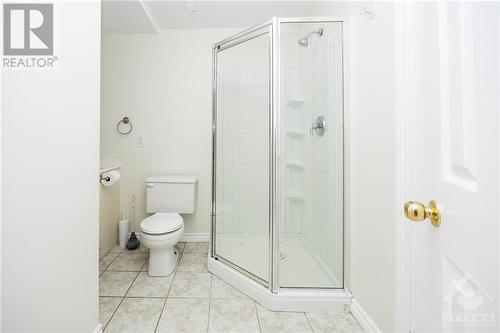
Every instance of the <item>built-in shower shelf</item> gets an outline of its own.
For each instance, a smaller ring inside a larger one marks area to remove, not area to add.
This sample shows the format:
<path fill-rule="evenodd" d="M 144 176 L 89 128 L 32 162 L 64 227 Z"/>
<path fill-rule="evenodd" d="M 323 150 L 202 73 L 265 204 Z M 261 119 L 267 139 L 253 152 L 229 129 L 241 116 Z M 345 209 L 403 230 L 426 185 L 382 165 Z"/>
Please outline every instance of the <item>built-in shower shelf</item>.
<path fill-rule="evenodd" d="M 294 108 L 301 108 L 303 106 L 304 102 L 304 100 L 300 98 L 294 98 L 296 99 L 291 99 L 286 102 L 286 106 L 288 106 Z"/>
<path fill-rule="evenodd" d="M 304 164 L 302 162 L 298 161 L 286 161 L 285 164 L 287 167 L 297 169 L 304 169 Z"/>
<path fill-rule="evenodd" d="M 292 200 L 298 200 L 303 201 L 305 199 L 305 195 L 303 193 L 295 192 L 288 192 L 290 193 L 286 193 L 286 198 Z"/>
<path fill-rule="evenodd" d="M 286 131 L 286 135 L 289 137 L 297 139 L 301 139 L 305 134 L 304 131 L 303 131 L 299 129 L 289 129 Z"/>

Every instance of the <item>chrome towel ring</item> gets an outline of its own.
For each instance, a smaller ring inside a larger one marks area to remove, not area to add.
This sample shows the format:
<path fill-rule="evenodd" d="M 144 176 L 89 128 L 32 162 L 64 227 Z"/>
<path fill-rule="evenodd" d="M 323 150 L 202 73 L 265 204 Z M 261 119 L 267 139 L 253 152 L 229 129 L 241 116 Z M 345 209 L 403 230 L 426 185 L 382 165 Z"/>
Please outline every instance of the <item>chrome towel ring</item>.
<path fill-rule="evenodd" d="M 132 132 L 133 127 L 131 122 L 129 118 L 128 117 L 124 117 L 124 118 L 120 120 L 117 124 L 116 128 L 119 133 L 123 135 L 126 135 Z M 127 130 L 123 131 L 120 128 L 120 126 L 122 123 L 126 125 L 128 124 L 129 126 L 128 132 Z"/>

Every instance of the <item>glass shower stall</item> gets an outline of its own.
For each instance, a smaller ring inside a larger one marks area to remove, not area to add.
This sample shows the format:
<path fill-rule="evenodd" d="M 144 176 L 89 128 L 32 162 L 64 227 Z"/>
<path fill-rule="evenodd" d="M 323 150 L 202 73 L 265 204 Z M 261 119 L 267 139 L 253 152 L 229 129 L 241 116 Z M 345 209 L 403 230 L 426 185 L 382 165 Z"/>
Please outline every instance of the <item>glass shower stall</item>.
<path fill-rule="evenodd" d="M 343 171 L 344 159 L 343 146 L 343 22 L 321 18 L 274 18 L 269 21 L 215 44 L 213 50 L 213 164 L 210 269 L 220 273 L 225 269 L 232 272 L 232 284 L 238 286 L 238 276 L 242 281 L 250 280 L 272 295 L 293 289 L 294 292 L 317 290 L 330 291 L 344 288 L 343 213 L 344 198 Z"/>

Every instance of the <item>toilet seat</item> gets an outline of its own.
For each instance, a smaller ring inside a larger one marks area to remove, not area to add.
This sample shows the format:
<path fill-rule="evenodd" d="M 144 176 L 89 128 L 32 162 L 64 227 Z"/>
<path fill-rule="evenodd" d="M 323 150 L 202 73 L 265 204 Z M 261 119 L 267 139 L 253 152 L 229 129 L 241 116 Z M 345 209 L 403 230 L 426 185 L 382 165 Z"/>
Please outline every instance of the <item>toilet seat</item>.
<path fill-rule="evenodd" d="M 144 219 L 140 224 L 141 232 L 146 234 L 153 235 L 158 235 L 170 233 L 174 232 L 178 230 L 183 227 L 183 218 L 179 214 L 175 213 L 157 213 L 153 215 Z"/>

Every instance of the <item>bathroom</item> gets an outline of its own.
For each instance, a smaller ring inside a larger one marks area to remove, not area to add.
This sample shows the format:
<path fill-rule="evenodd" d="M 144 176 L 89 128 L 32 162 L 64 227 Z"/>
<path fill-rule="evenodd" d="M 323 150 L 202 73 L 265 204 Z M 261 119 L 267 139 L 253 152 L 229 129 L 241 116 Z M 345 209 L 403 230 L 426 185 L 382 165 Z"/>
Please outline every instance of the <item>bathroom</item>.
<path fill-rule="evenodd" d="M 411 332 L 499 331 L 499 274 L 491 265 L 498 262 L 499 140 L 500 4 L 463 2 L 239 1 L 148 0 L 54 1 L 43 3 L 4 3 L 3 63 L 33 57 L 54 65 L 44 68 L 2 68 L 1 75 L 1 297 L 0 328 L 7 332 Z M 459 318 L 493 318 L 485 322 L 453 320 Z"/>
<path fill-rule="evenodd" d="M 107 245 L 100 261 L 100 320 L 105 332 L 158 330 L 201 331 L 240 331 L 319 331 L 334 327 L 336 331 L 361 331 L 359 324 L 344 308 L 345 299 L 323 306 L 319 303 L 302 308 L 292 302 L 287 306 L 294 312 L 280 312 L 285 308 L 258 300 L 266 294 L 254 295 L 206 265 L 215 255 L 250 273 L 258 286 L 265 285 L 264 291 L 269 288 L 269 233 L 269 194 L 269 119 L 269 33 L 221 53 L 218 83 L 218 98 L 228 100 L 218 110 L 212 111 L 213 45 L 275 16 L 250 19 L 248 25 L 220 22 L 221 28 L 185 27 L 174 29 L 170 21 L 155 22 L 157 31 L 125 34 L 120 29 L 132 29 L 126 26 L 111 26 L 106 30 L 106 10 L 116 13 L 116 8 L 106 8 L 104 3 L 101 69 L 101 160 L 108 170 L 114 165 L 121 178 L 112 185 L 103 180 L 105 192 L 119 187 L 119 205 L 114 205 L 115 216 L 128 220 L 142 242 L 146 217 L 169 212 L 146 209 L 152 190 L 166 184 L 154 182 L 154 178 L 188 177 L 193 180 L 196 199 L 194 213 L 182 214 L 184 230 L 174 250 L 179 258 L 173 273 L 154 267 L 146 257 L 152 253 L 144 241 L 136 251 Z M 283 104 L 291 100 L 283 130 L 294 132 L 284 136 L 283 149 L 296 150 L 286 158 L 304 164 L 307 157 L 319 159 L 319 152 L 307 152 L 314 141 L 335 152 L 331 159 L 339 161 L 331 177 L 339 186 L 327 186 L 324 190 L 342 198 L 342 22 L 326 21 L 311 17 L 308 22 L 282 23 L 282 59 L 294 79 L 284 78 Z M 305 192 L 310 187 L 303 183 L 315 169 L 321 172 L 330 165 L 321 166 L 313 163 L 303 170 L 297 165 L 283 165 L 283 172 L 290 172 L 285 200 L 290 221 L 283 225 L 281 261 L 283 287 L 326 289 L 325 298 L 343 288 L 342 199 L 335 202 L 334 215 L 325 207 L 327 219 L 332 221 L 332 226 L 306 226 L 307 206 L 315 207 L 318 203 L 308 201 Z M 228 209 L 213 226 L 220 229 L 213 255 L 209 253 L 213 188 L 220 203 Z M 331 131 L 322 137 L 308 132 L 309 119 L 321 114 L 332 120 Z M 139 311 L 142 306 L 158 307 L 151 315 L 154 320 L 141 322 L 141 318 L 128 319 L 126 314 Z M 213 112 L 222 119 L 216 125 L 221 144 L 217 146 L 219 159 L 213 160 Z M 334 109 L 333 114 L 325 107 L 316 115 L 302 115 L 320 104 L 302 106 L 320 99 Z M 204 6 L 193 3 L 191 11 L 183 7 L 183 15 L 204 15 Z M 338 75 L 325 75 L 313 88 L 311 78 L 322 74 L 322 70 L 329 67 Z M 239 65 L 242 74 L 233 79 L 221 69 Z M 228 110 L 235 103 L 246 109 L 233 118 Z M 319 85 L 333 89 L 335 96 L 323 96 Z M 150 13 L 160 12 L 162 6 L 153 3 L 146 6 Z M 331 229 L 331 237 L 327 234 L 314 236 L 315 228 Z M 246 96 L 231 100 L 230 86 Z M 330 251 L 336 254 L 321 261 L 318 251 Z M 232 182 L 242 177 L 237 172 L 244 172 L 250 182 Z M 196 309 L 196 314 L 184 315 L 179 308 Z M 308 229 L 309 242 L 303 244 L 302 229 Z M 330 250 L 314 248 L 317 242 L 330 245 Z M 245 321 L 231 322 L 231 317 L 248 316 Z M 237 141 L 238 153 L 227 145 Z M 166 298 L 161 310 L 158 297 Z M 245 83 L 238 83 L 243 77 L 252 77 Z M 327 194 L 323 201 L 336 201 Z M 101 204 L 101 210 L 108 211 L 111 207 Z M 233 126 L 239 126 L 235 133 L 228 132 Z M 220 165 L 214 177 L 215 163 Z M 224 198 L 233 195 L 236 201 Z M 177 184 L 188 188 L 192 184 Z M 119 227 L 115 218 L 114 229 Z M 340 51 L 329 52 L 332 47 Z M 331 105 L 330 98 L 338 102 Z M 290 319 L 294 326 L 287 326 Z M 327 171 L 323 176 L 330 179 Z"/>

